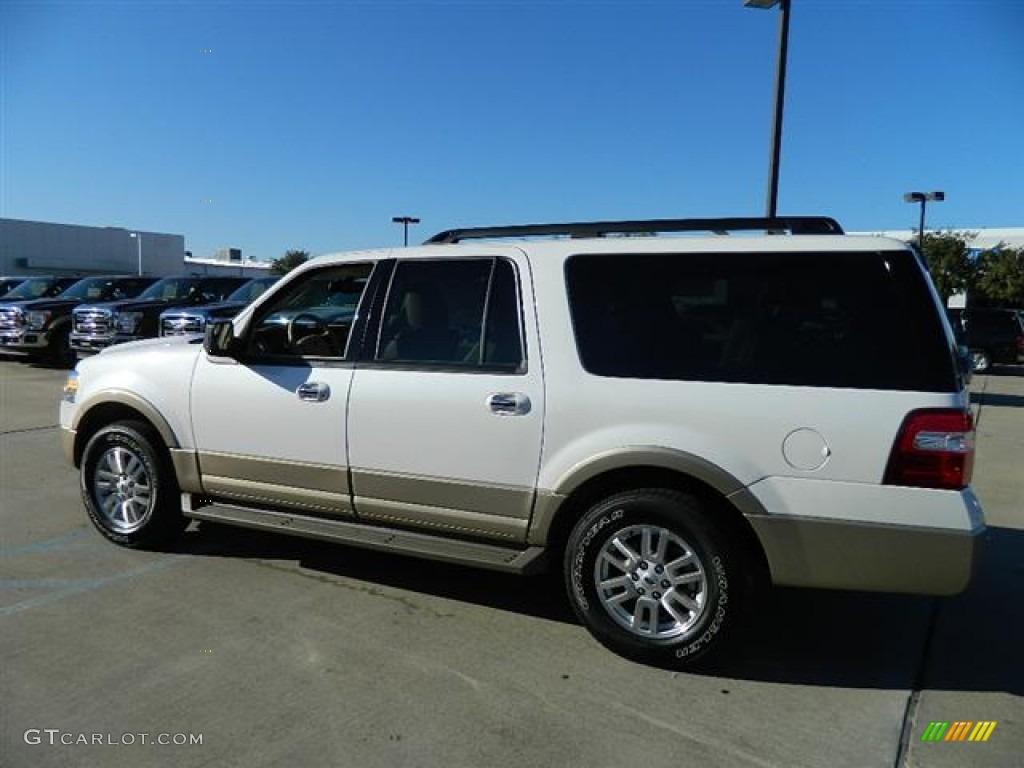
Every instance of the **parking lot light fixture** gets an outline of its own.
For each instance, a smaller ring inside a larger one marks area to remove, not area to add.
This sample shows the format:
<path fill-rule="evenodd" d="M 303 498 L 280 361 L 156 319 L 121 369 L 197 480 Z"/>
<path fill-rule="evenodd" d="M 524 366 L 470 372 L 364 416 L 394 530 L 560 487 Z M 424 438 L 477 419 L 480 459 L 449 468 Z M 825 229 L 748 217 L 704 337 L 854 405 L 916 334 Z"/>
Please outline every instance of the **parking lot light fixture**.
<path fill-rule="evenodd" d="M 761 9 L 770 9 L 777 5 L 781 7 L 776 66 L 775 100 L 772 127 L 766 216 L 774 218 L 777 214 L 779 175 L 782 136 L 789 29 L 790 9 L 790 0 L 744 0 L 744 6 Z"/>
<path fill-rule="evenodd" d="M 391 218 L 393 223 L 404 225 L 403 226 L 403 245 L 407 247 L 408 245 L 408 230 L 410 224 L 416 224 L 420 223 L 420 219 L 418 218 L 407 216 L 396 216 Z"/>
<path fill-rule="evenodd" d="M 922 256 L 924 253 L 924 237 L 926 210 L 927 201 L 933 201 L 937 202 L 944 201 L 945 195 L 943 191 L 922 192 L 914 191 L 905 193 L 903 197 L 904 202 L 911 203 L 920 203 L 920 214 L 918 236 L 918 246 Z"/>
<path fill-rule="evenodd" d="M 143 272 L 142 267 L 142 240 L 141 233 L 133 232 L 129 234 L 131 238 L 136 239 L 138 248 L 137 267 L 138 275 L 142 276 Z"/>

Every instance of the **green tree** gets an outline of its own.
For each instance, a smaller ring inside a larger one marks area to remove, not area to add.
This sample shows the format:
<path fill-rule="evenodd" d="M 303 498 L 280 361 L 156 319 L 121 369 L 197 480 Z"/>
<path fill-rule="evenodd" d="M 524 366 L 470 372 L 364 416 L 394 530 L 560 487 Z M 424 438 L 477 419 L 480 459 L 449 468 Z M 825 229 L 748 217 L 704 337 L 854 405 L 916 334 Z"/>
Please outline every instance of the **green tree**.
<path fill-rule="evenodd" d="M 975 270 L 969 254 L 967 240 L 972 235 L 968 233 L 948 232 L 924 233 L 923 254 L 936 288 L 945 306 L 951 295 L 970 289 Z"/>
<path fill-rule="evenodd" d="M 271 274 L 276 275 L 284 275 L 309 260 L 310 256 L 309 252 L 304 250 L 288 250 L 283 257 L 273 260 L 270 269 Z"/>
<path fill-rule="evenodd" d="M 1014 307 L 1024 307 L 1024 249 L 1001 246 L 982 252 L 976 262 L 976 277 L 974 281 L 975 294 L 993 304 Z"/>

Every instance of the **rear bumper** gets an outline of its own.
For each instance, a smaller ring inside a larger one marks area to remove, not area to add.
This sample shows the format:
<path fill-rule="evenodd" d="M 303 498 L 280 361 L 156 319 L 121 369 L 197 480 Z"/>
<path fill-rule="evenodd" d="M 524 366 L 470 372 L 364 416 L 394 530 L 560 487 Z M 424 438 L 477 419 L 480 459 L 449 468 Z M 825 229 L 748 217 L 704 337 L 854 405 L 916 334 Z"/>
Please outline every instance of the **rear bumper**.
<path fill-rule="evenodd" d="M 941 595 L 957 594 L 969 586 L 985 526 L 982 508 L 971 487 L 956 491 L 779 477 L 763 479 L 748 488 L 760 506 L 747 509 L 746 516 L 762 544 L 775 583 L 780 585 Z"/>
<path fill-rule="evenodd" d="M 747 517 L 761 542 L 768 560 L 773 581 L 776 585 L 936 595 L 953 595 L 964 591 L 970 583 L 979 558 L 984 526 L 972 531 L 919 528 L 827 520 L 768 516 Z"/>

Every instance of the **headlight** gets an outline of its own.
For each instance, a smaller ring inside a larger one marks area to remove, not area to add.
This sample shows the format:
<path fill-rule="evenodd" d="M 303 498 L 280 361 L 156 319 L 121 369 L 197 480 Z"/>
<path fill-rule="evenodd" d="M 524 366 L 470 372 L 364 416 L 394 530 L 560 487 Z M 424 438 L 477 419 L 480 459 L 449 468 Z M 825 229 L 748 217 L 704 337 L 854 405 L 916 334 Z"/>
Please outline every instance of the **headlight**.
<path fill-rule="evenodd" d="M 27 325 L 30 330 L 41 330 L 45 328 L 49 321 L 52 313 L 48 311 L 32 311 L 27 314 Z"/>
<path fill-rule="evenodd" d="M 117 330 L 119 333 L 130 334 L 136 333 L 144 314 L 140 312 L 121 312 L 114 317 Z"/>
<path fill-rule="evenodd" d="M 71 371 L 67 377 L 64 385 L 62 398 L 64 402 L 74 403 L 78 388 L 78 375 L 77 371 Z"/>

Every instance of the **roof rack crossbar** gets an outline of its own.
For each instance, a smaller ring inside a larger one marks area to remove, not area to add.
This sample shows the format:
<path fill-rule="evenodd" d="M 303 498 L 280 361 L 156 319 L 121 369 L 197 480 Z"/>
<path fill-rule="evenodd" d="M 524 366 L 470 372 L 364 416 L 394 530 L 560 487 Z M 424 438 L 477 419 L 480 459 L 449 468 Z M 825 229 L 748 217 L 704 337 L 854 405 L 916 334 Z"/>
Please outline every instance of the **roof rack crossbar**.
<path fill-rule="evenodd" d="M 752 231 L 785 232 L 795 235 L 814 234 L 818 235 L 843 234 L 843 230 L 834 218 L 820 216 L 785 216 L 779 217 L 702 218 L 562 223 L 465 228 L 445 230 L 428 239 L 424 244 L 454 244 L 465 240 L 541 236 L 567 236 L 572 238 L 601 237 L 611 234 L 634 234 L 668 232 L 709 232 L 720 235 L 733 231 Z"/>

